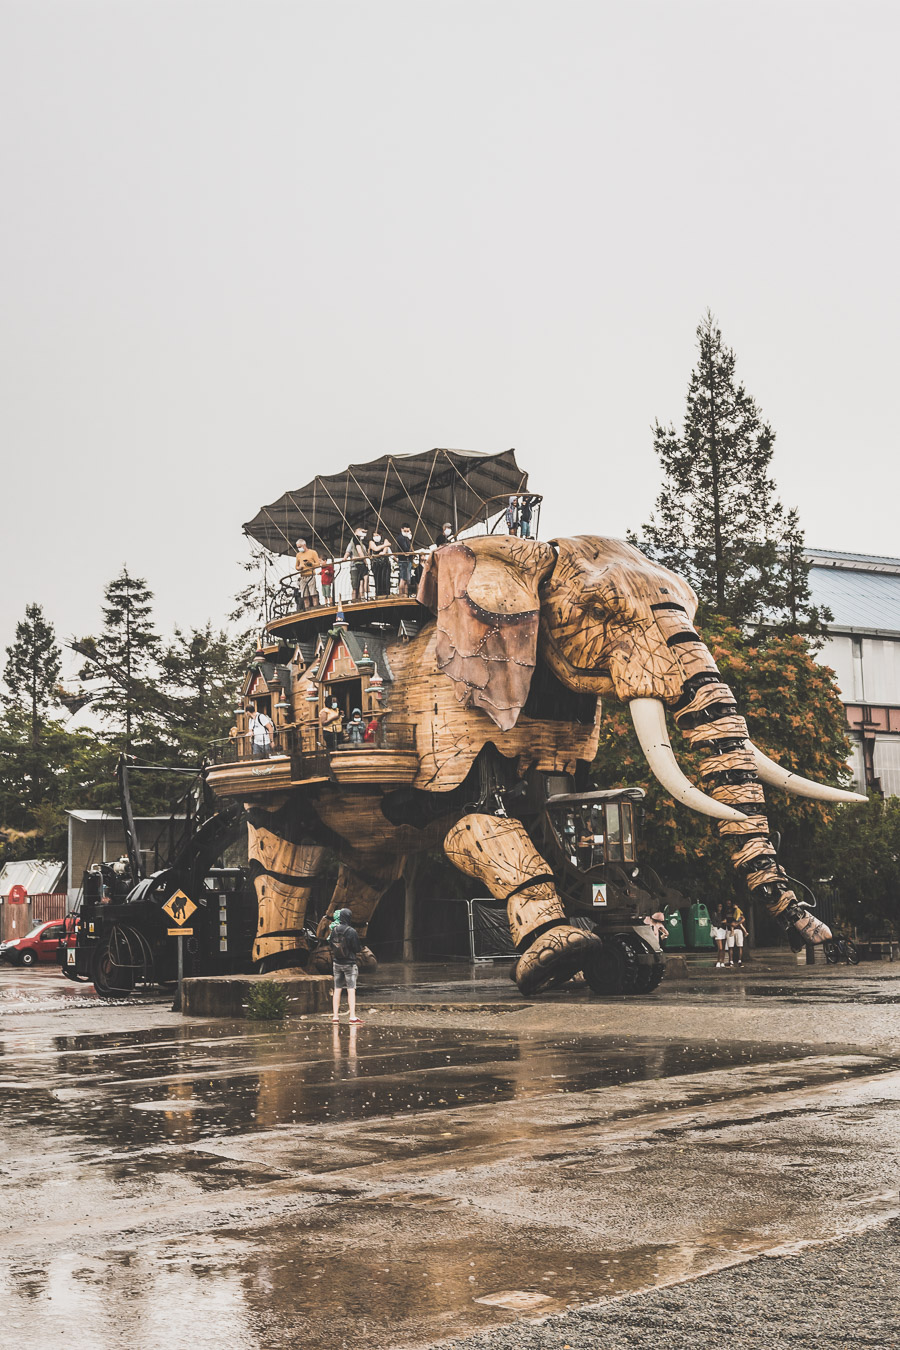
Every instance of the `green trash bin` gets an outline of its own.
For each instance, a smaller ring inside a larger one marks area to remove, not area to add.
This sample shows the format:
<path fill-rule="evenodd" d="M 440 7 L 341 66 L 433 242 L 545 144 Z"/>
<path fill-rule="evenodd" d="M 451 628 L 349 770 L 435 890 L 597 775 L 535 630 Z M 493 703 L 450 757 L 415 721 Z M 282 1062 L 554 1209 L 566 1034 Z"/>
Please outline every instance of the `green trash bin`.
<path fill-rule="evenodd" d="M 676 907 L 666 907 L 664 911 L 664 922 L 669 936 L 660 943 L 664 950 L 683 950 L 685 946 L 684 931 L 681 913 Z"/>
<path fill-rule="evenodd" d="M 694 950 L 708 950 L 713 948 L 715 944 L 712 936 L 710 914 L 705 904 L 695 902 L 688 908 L 685 926 L 685 934 L 688 947 Z"/>

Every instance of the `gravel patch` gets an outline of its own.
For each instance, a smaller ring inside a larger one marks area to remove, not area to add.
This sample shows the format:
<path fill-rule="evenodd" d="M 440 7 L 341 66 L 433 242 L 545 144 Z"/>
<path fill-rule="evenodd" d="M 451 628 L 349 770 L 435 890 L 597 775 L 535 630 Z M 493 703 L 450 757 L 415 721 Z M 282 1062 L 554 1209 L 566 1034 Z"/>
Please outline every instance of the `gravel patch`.
<path fill-rule="evenodd" d="M 710 1350 L 714 1347 L 744 1350 L 856 1350 L 866 1347 L 888 1350 L 900 1347 L 900 1288 L 896 1277 L 900 1252 L 900 1220 L 827 1245 L 810 1247 L 795 1255 L 757 1259 L 695 1281 L 532 1322 L 524 1321 L 461 1339 L 440 1342 L 441 1350 Z"/>

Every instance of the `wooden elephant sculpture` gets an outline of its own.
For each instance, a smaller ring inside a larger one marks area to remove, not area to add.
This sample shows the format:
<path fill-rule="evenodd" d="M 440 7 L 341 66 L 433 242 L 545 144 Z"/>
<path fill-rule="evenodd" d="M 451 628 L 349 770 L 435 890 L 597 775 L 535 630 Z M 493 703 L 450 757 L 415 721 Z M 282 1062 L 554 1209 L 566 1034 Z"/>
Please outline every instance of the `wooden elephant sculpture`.
<path fill-rule="evenodd" d="M 273 790 L 245 791 L 250 821 L 250 853 L 261 911 L 254 956 L 265 966 L 305 961 L 303 926 L 310 888 L 329 846 L 342 862 L 331 908 L 348 905 L 363 934 L 379 899 L 414 854 L 441 845 L 453 865 L 479 880 L 505 905 L 517 953 L 516 980 L 526 994 L 597 959 L 598 935 L 569 921 L 552 864 L 541 854 L 514 802 L 534 782 L 586 784 L 586 769 L 596 754 L 601 697 L 626 701 L 650 769 L 674 799 L 718 821 L 720 831 L 733 842 L 735 869 L 780 923 L 806 941 L 823 941 L 831 934 L 796 896 L 777 858 L 766 818 L 764 784 L 828 802 L 860 800 L 855 794 L 809 782 L 781 769 L 753 746 L 736 702 L 693 624 L 697 598 L 685 581 L 621 541 L 586 535 L 544 542 L 490 534 L 445 546 L 430 554 L 418 593 L 422 626 L 416 634 L 383 634 L 380 639 L 392 720 L 415 728 L 416 756 L 406 782 L 372 780 L 343 783 L 335 772 Z M 703 747 L 702 788 L 690 783 L 676 763 L 666 729 L 668 711 L 690 744 Z M 372 628 L 348 606 L 348 632 L 363 641 Z M 329 670 L 315 672 L 324 694 Z"/>

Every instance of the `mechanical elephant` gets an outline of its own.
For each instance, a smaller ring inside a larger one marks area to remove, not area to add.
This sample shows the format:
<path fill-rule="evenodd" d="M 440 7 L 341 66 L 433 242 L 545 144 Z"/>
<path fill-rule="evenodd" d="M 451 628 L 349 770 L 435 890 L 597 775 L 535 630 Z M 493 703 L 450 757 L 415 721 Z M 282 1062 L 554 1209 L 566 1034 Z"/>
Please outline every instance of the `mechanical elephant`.
<path fill-rule="evenodd" d="M 766 815 L 764 784 L 828 803 L 864 800 L 856 794 L 810 782 L 781 768 L 753 745 L 736 702 L 693 624 L 698 598 L 683 580 L 622 541 L 584 535 L 544 542 L 487 535 L 444 547 L 431 555 L 417 598 L 435 613 L 436 632 L 432 646 L 437 669 L 451 682 L 459 705 L 483 713 L 471 752 L 492 739 L 503 754 L 506 740 L 517 741 L 529 714 L 535 681 L 548 669 L 556 684 L 573 695 L 611 697 L 626 702 L 650 769 L 673 799 L 719 822 L 719 830 L 733 845 L 733 864 L 742 879 L 796 942 L 824 942 L 831 932 L 795 894 L 777 857 Z M 458 868 L 482 879 L 497 897 L 507 900 L 512 934 L 520 953 L 515 975 L 524 993 L 594 958 L 592 934 L 568 924 L 549 870 L 518 821 L 475 810 L 455 821 L 445 839 L 445 851 Z M 700 788 L 689 781 L 676 762 L 665 723 L 668 712 L 690 745 L 704 750 Z"/>

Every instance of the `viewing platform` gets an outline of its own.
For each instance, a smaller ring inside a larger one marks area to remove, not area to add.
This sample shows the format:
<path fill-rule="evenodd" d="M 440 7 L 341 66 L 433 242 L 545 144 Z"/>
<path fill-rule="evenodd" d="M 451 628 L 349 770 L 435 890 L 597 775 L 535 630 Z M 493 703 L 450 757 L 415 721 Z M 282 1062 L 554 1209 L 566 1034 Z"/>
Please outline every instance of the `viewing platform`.
<path fill-rule="evenodd" d="M 250 736 L 240 735 L 213 743 L 210 750 L 211 763 L 206 771 L 206 780 L 212 790 L 220 797 L 245 797 L 317 784 L 402 786 L 413 783 L 418 771 L 415 725 L 380 723 L 374 743 L 343 744 L 332 750 L 324 747 L 316 724 L 275 728 L 272 752 L 267 756 L 254 756 Z"/>
<path fill-rule="evenodd" d="M 339 604 L 319 605 L 309 609 L 287 611 L 271 619 L 264 626 L 275 641 L 287 642 L 304 639 L 333 628 L 342 609 L 349 626 L 362 629 L 373 624 L 396 628 L 404 618 L 413 619 L 418 623 L 430 617 L 429 612 L 412 596 L 406 597 L 392 595 L 354 602 L 350 601 Z"/>

